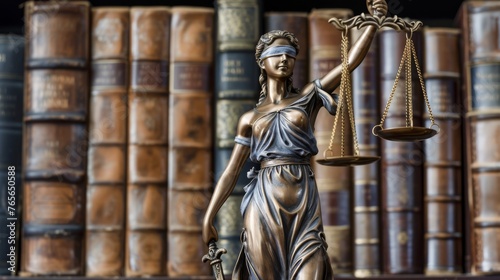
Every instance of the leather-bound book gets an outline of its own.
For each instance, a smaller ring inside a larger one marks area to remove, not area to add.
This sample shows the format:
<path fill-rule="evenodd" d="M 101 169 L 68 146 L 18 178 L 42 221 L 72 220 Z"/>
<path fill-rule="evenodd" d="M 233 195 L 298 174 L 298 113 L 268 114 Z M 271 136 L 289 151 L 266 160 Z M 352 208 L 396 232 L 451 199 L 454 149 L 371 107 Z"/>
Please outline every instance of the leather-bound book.
<path fill-rule="evenodd" d="M 382 252 L 383 274 L 423 274 L 423 235 L 422 204 L 423 177 L 422 173 L 424 156 L 422 142 L 405 142 L 382 140 L 381 145 L 381 172 Z M 406 33 L 390 29 L 384 29 L 379 32 L 380 84 L 380 99 L 379 104 L 382 115 L 385 108 L 395 81 L 397 71 L 401 61 L 406 38 Z M 406 127 L 405 91 L 406 77 L 402 71 L 384 123 L 384 128 Z M 416 69 L 413 64 L 412 73 L 412 96 L 413 126 L 422 127 L 422 113 L 423 95 Z M 412 39 L 415 45 L 420 67 L 422 68 L 421 31 L 413 32 Z"/>
<path fill-rule="evenodd" d="M 168 229 L 167 238 L 168 242 L 167 273 L 171 277 L 182 276 L 209 276 L 213 273 L 209 264 L 200 261 L 206 253 L 207 247 L 202 238 L 202 221 L 210 198 L 207 194 L 212 190 L 213 180 L 213 67 L 214 9 L 210 7 L 199 7 L 177 6 L 172 8 L 170 48 L 170 73 L 169 130 L 168 214 Z"/>
<path fill-rule="evenodd" d="M 314 172 L 320 197 L 322 212 L 322 219 L 328 247 L 327 251 L 332 265 L 334 274 L 352 274 L 352 239 L 351 216 L 351 197 L 350 193 L 353 186 L 353 169 L 349 167 L 334 167 L 318 164 L 316 160 L 324 158 L 324 153 L 329 147 L 335 117 L 329 114 L 326 109 L 321 108 L 316 119 L 314 132 L 317 142 L 319 153 L 312 158 L 311 165 Z M 352 11 L 348 9 L 313 9 L 309 15 L 309 81 L 319 78 L 341 63 L 341 32 L 327 21 L 333 17 L 345 19 L 352 15 Z M 342 126 L 344 129 L 344 155 L 352 155 L 352 135 L 347 110 L 343 110 L 344 127 L 341 124 L 341 118 L 338 123 L 332 148 L 332 152 L 327 152 L 329 156 L 341 156 Z"/>
<path fill-rule="evenodd" d="M 380 209 L 380 160 L 374 163 L 354 167 L 353 212 L 353 269 L 355 277 L 368 277 L 381 275 Z M 378 85 L 379 81 L 378 73 L 379 69 L 377 36 L 375 37 L 366 56 L 359 66 L 352 73 L 352 84 L 353 106 L 357 137 L 359 145 L 359 152 L 361 156 L 380 156 L 380 140 L 372 134 L 372 128 L 380 119 L 380 110 L 378 105 L 380 93 Z M 365 29 L 355 29 L 351 29 L 351 41 L 355 42 Z"/>
<path fill-rule="evenodd" d="M 23 224 L 21 262 L 21 275 L 83 275 L 84 234 L 86 161 L 87 155 L 87 112 L 89 88 L 88 84 L 89 40 L 89 3 L 85 1 L 57 2 L 30 1 L 25 4 L 25 32 L 26 41 L 24 115 L 23 155 L 24 173 L 23 208 Z"/>
<path fill-rule="evenodd" d="M 91 92 L 89 110 L 89 135 L 87 195 L 86 206 L 86 252 L 85 271 L 87 276 L 119 276 L 124 274 L 125 230 L 125 211 L 127 131 L 127 98 L 129 42 L 129 7 L 94 7 L 92 11 L 91 40 Z"/>
<path fill-rule="evenodd" d="M 469 206 L 469 224 L 468 231 L 471 235 L 466 237 L 468 241 L 466 246 L 470 247 L 471 263 L 466 269 L 474 274 L 500 274 L 500 213 L 498 203 L 500 197 L 500 155 L 498 140 L 500 133 L 500 97 L 498 90 L 500 83 L 500 49 L 496 38 L 498 34 L 498 18 L 500 14 L 500 1 L 464 1 L 459 9 L 457 17 L 462 32 L 461 45 L 463 64 L 463 100 L 466 112 L 465 127 L 467 187 Z"/>
<path fill-rule="evenodd" d="M 258 100 L 260 89 L 258 81 L 260 70 L 255 60 L 255 48 L 260 36 L 261 36 L 262 24 L 261 0 L 243 0 L 239 1 L 227 0 L 216 0 L 215 5 L 215 58 L 214 65 L 215 69 L 214 100 L 215 105 L 214 122 L 214 186 L 227 166 L 234 144 L 238 120 L 242 114 L 254 108 Z M 248 160 L 240 173 L 235 187 L 232 193 L 218 212 L 215 221 L 215 226 L 219 234 L 218 247 L 227 249 L 227 253 L 222 256 L 222 267 L 225 275 L 231 274 L 241 248 L 240 237 L 243 228 L 240 207 L 241 201 L 244 194 L 244 186 L 251 182 L 247 177 L 247 173 L 252 167 L 259 169 L 257 165 Z"/>
<path fill-rule="evenodd" d="M 22 147 L 23 109 L 24 49 L 25 42 L 24 36 L 11 34 L 13 35 L 0 35 L 0 149 L 1 153 L 0 160 L 0 211 L 0 220 L 5 221 L 6 226 L 0 228 L 0 275 L 14 275 L 18 270 L 20 246 L 21 212 L 22 174 Z"/>
<path fill-rule="evenodd" d="M 295 65 L 293 75 L 293 81 L 294 87 L 301 88 L 305 86 L 309 82 L 309 53 L 308 46 L 309 48 L 308 27 L 308 13 L 304 12 L 297 12 L 285 11 L 283 12 L 268 12 L 264 14 L 264 30 L 265 32 L 273 30 L 285 30 L 294 34 L 298 40 L 300 49 L 295 61 Z"/>
<path fill-rule="evenodd" d="M 125 276 L 140 276 L 165 275 L 166 259 L 167 184 L 168 162 L 168 81 L 170 50 L 170 27 L 171 13 L 169 7 L 155 6 L 148 7 L 131 7 L 130 12 L 130 81 L 128 103 L 127 197 L 126 210 L 127 215 L 126 228 Z"/>
<path fill-rule="evenodd" d="M 424 142 L 425 152 L 424 170 L 425 242 L 425 275 L 462 274 L 463 243 L 462 228 L 462 133 L 460 79 L 461 75 L 459 41 L 460 29 L 452 28 L 424 28 L 424 69 L 425 84 L 434 119 L 439 126 L 440 133 Z M 426 127 L 431 127 L 428 111 L 424 116 Z"/>

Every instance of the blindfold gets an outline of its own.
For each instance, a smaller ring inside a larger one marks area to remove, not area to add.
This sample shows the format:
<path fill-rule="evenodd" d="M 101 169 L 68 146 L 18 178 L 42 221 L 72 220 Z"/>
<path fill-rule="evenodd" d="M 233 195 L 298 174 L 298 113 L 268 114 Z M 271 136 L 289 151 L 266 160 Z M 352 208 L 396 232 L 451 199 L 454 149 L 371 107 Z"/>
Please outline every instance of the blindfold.
<path fill-rule="evenodd" d="M 269 48 L 262 52 L 261 56 L 260 57 L 261 60 L 266 58 L 268 57 L 280 55 L 285 54 L 291 57 L 295 58 L 296 56 L 296 51 L 294 47 L 287 45 L 280 45 L 278 46 L 274 46 Z"/>

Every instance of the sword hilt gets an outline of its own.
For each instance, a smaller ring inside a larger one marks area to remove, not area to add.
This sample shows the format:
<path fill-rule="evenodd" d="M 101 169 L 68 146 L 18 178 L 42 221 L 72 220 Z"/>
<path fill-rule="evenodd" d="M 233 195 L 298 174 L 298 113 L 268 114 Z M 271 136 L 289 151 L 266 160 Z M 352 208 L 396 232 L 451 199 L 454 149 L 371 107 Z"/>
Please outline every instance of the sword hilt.
<path fill-rule="evenodd" d="M 218 248 L 215 241 L 213 239 L 209 244 L 209 252 L 205 255 L 203 256 L 202 261 L 205 262 L 209 261 L 209 263 L 212 267 L 213 272 L 216 280 L 224 280 L 221 262 L 222 263 L 221 255 L 227 253 L 227 250 L 223 248 Z"/>

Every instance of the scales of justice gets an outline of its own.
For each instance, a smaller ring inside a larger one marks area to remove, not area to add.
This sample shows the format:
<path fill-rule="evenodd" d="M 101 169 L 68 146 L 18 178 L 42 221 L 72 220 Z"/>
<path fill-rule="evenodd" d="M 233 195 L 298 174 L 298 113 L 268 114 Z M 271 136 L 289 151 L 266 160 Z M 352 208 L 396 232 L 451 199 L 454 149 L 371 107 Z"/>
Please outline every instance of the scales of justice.
<path fill-rule="evenodd" d="M 330 166 L 355 166 L 373 163 L 380 159 L 380 156 L 365 156 L 360 154 L 358 144 L 353 108 L 351 84 L 351 72 L 364 60 L 364 55 L 358 56 L 358 61 L 349 61 L 351 52 L 360 52 L 360 48 L 349 50 L 348 35 L 350 29 L 368 27 L 379 29 L 384 28 L 389 28 L 406 33 L 406 40 L 402 57 L 391 92 L 386 104 L 379 124 L 373 125 L 372 134 L 384 140 L 411 142 L 424 140 L 432 137 L 438 133 L 439 127 L 435 122 L 425 88 L 422 72 L 420 68 L 412 38 L 413 33 L 423 26 L 422 21 L 408 21 L 396 16 L 386 18 L 387 6 L 386 1 L 380 0 L 366 0 L 370 15 L 362 14 L 346 20 L 331 17 L 329 21 L 334 27 L 343 32 L 341 46 L 341 74 L 337 106 L 332 132 L 328 149 L 323 152 L 323 158 L 316 161 L 320 164 Z M 384 128 L 384 122 L 388 114 L 400 77 L 403 72 L 405 76 L 405 113 L 406 127 Z M 430 127 L 419 127 L 413 126 L 412 82 L 412 64 L 414 64 L 419 80 L 420 85 L 431 123 Z M 216 243 L 212 240 L 209 245 L 209 251 L 201 261 L 210 263 L 216 280 L 224 280 L 221 256 L 227 251 L 222 248 L 217 248 Z M 344 133 L 341 132 L 340 156 L 333 153 L 333 142 L 336 136 L 335 132 L 338 125 L 343 129 L 346 121 L 348 121 L 352 131 L 352 138 L 354 150 L 352 155 L 344 155 Z M 344 119 L 345 112 L 347 112 L 348 120 Z M 379 5 L 374 10 L 374 4 Z"/>

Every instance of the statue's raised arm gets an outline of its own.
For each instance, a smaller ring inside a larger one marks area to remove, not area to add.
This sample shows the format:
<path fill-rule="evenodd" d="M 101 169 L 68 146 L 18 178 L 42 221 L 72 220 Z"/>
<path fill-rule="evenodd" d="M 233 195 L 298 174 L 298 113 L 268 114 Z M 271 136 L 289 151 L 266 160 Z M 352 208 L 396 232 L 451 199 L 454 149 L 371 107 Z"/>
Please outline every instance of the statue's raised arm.
<path fill-rule="evenodd" d="M 368 52 L 373 39 L 380 26 L 377 22 L 382 22 L 387 12 L 387 4 L 385 0 L 367 0 L 367 6 L 369 11 L 373 18 L 372 22 L 376 24 L 367 23 L 363 33 L 353 45 L 350 50 L 348 58 L 349 70 L 351 72 L 360 64 Z M 340 64 L 322 77 L 317 77 L 324 91 L 331 92 L 340 85 L 341 73 L 342 69 Z M 304 88 L 304 92 L 309 92 L 315 83 L 311 83 Z M 341 20 L 337 20 L 335 22 L 340 24 L 333 24 L 338 27 L 343 24 Z M 364 15 L 360 15 L 358 19 L 364 18 Z"/>

